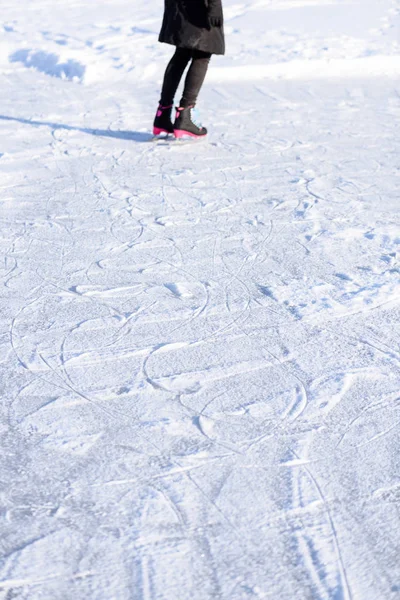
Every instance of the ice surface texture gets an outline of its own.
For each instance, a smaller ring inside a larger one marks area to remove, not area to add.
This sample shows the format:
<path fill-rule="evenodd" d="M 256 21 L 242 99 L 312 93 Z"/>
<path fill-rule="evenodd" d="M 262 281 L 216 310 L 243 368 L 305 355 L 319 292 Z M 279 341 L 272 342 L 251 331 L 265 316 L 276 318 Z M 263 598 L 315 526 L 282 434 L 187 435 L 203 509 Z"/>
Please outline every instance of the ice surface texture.
<path fill-rule="evenodd" d="M 0 600 L 397 600 L 400 588 L 400 436 L 400 203 L 399 192 L 400 86 L 397 70 L 399 10 L 396 2 L 305 1 L 225 2 L 229 56 L 214 61 L 201 96 L 202 117 L 212 133 L 198 145 L 149 141 L 162 73 L 171 51 L 156 42 L 163 4 L 128 0 L 70 3 L 2 2 L 3 34 L 0 44 L 1 98 L 0 195 L 2 282 L 0 317 L 0 484 Z M 344 61 L 346 72 L 339 76 L 329 61 Z"/>

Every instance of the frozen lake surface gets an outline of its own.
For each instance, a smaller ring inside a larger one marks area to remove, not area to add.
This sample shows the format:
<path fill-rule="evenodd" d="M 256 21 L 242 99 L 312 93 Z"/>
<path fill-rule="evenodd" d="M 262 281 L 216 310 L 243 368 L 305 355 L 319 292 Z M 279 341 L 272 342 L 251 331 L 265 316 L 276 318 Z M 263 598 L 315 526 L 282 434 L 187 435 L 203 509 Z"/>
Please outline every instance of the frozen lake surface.
<path fill-rule="evenodd" d="M 196 143 L 152 141 L 150 133 L 163 71 L 173 49 L 157 43 L 163 4 L 129 0 L 79 1 L 3 0 L 0 28 L 0 237 L 3 271 L 0 320 L 1 419 L 0 424 L 0 600 L 397 600 L 400 594 L 400 6 L 397 0 L 225 0 L 227 56 L 214 58 L 199 103 L 209 139 Z"/>

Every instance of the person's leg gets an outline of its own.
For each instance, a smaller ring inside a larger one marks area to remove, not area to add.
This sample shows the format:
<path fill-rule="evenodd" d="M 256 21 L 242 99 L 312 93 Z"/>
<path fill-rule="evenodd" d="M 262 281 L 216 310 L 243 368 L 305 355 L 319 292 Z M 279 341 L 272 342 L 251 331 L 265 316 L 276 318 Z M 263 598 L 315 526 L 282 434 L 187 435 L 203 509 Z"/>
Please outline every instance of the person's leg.
<path fill-rule="evenodd" d="M 173 104 L 175 95 L 184 72 L 192 56 L 192 51 L 187 49 L 177 48 L 167 67 L 165 72 L 161 95 L 160 104 L 161 106 L 168 107 Z"/>
<path fill-rule="evenodd" d="M 197 98 L 204 81 L 208 68 L 211 56 L 211 54 L 197 50 L 192 50 L 192 61 L 185 80 L 184 90 L 180 104 L 180 106 L 185 108 L 196 105 Z"/>
<path fill-rule="evenodd" d="M 211 56 L 211 54 L 196 50 L 192 51 L 192 61 L 185 80 L 183 95 L 176 116 L 174 127 L 174 133 L 175 137 L 180 138 L 187 136 L 200 137 L 207 135 L 207 129 L 202 126 L 193 110 L 206 75 Z"/>

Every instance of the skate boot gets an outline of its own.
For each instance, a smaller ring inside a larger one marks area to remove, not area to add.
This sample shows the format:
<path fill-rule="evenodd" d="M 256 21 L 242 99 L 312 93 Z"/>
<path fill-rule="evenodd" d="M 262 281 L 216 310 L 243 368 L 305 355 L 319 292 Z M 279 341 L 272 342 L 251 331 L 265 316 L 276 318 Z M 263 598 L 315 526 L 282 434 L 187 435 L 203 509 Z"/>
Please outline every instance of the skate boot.
<path fill-rule="evenodd" d="M 182 138 L 186 136 L 197 138 L 207 135 L 207 129 L 200 124 L 198 114 L 193 105 L 188 107 L 180 107 L 176 108 L 176 117 L 174 125 L 174 132 L 175 138 Z"/>
<path fill-rule="evenodd" d="M 172 105 L 168 106 L 163 106 L 159 105 L 157 111 L 154 121 L 153 126 L 153 135 L 157 136 L 163 133 L 168 134 L 174 134 L 174 127 L 171 120 Z"/>

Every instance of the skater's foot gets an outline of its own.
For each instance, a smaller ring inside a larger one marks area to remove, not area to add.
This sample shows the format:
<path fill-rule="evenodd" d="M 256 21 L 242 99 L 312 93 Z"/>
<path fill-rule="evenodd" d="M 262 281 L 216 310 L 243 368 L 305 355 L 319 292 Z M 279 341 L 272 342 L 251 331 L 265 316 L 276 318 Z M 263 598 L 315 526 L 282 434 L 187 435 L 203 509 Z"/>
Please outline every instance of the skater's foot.
<path fill-rule="evenodd" d="M 157 136 L 163 133 L 168 134 L 174 134 L 174 127 L 171 118 L 171 114 L 173 106 L 165 106 L 159 105 L 157 111 L 154 121 L 153 126 L 153 135 Z"/>
<path fill-rule="evenodd" d="M 199 116 L 193 105 L 188 107 L 180 107 L 176 108 L 176 117 L 174 125 L 174 134 L 177 139 L 187 136 L 197 138 L 207 135 L 207 129 L 200 124 L 199 120 Z"/>

